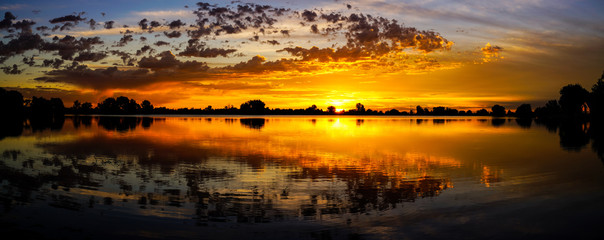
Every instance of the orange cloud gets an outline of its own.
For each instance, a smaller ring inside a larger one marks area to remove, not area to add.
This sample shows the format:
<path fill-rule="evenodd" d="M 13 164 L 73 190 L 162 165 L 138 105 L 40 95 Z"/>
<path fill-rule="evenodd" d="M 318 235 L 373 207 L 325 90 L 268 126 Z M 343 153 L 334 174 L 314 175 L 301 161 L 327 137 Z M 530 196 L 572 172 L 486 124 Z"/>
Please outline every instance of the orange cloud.
<path fill-rule="evenodd" d="M 503 48 L 498 46 L 493 46 L 489 43 L 488 43 L 484 46 L 486 47 L 481 48 L 481 51 L 483 55 L 483 59 L 482 57 L 483 62 L 487 63 L 488 62 L 495 61 L 501 59 L 503 59 L 503 56 L 500 56 L 500 52 L 504 51 L 503 50 Z"/>

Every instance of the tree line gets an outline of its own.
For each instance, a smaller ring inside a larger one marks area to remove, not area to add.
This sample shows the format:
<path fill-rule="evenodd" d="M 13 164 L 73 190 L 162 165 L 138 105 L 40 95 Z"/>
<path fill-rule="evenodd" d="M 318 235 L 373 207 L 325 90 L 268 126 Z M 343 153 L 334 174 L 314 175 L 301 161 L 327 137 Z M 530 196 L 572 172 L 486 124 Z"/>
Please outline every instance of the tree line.
<path fill-rule="evenodd" d="M 543 106 L 533 110 L 531 104 L 521 104 L 513 112 L 500 105 L 496 104 L 488 110 L 484 108 L 474 112 L 470 110 L 466 111 L 440 106 L 429 109 L 418 105 L 414 110 L 404 111 L 393 109 L 386 111 L 380 111 L 368 109 L 361 103 L 357 103 L 354 109 L 338 112 L 335 106 L 329 106 L 326 110 L 320 109 L 315 105 L 302 109 L 296 109 L 268 108 L 262 100 L 250 100 L 241 104 L 239 109 L 231 105 L 220 108 L 214 108 L 210 106 L 203 108 L 187 108 L 171 109 L 164 107 L 154 107 L 149 100 L 144 100 L 140 104 L 135 100 L 124 96 L 107 98 L 95 107 L 89 102 L 81 102 L 76 100 L 70 108 L 65 108 L 63 102 L 60 98 L 54 98 L 46 99 L 42 97 L 34 97 L 25 100 L 19 91 L 10 91 L 0 88 L 0 111 L 8 116 L 52 117 L 67 114 L 92 114 L 139 115 L 152 114 L 203 114 L 234 115 L 364 115 L 408 115 L 431 116 L 488 116 L 499 117 L 512 116 L 522 118 L 531 118 L 535 117 L 544 119 L 604 117 L 604 75 L 592 86 L 591 93 L 578 84 L 570 84 L 561 88 L 559 99 L 549 101 Z"/>

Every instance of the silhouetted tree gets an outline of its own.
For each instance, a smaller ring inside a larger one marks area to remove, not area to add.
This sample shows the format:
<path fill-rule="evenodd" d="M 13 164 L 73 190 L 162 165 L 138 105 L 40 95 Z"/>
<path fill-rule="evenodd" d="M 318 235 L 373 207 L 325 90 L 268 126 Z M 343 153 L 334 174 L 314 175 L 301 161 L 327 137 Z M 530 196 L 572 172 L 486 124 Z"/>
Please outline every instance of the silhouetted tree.
<path fill-rule="evenodd" d="M 492 113 L 492 116 L 497 117 L 502 117 L 506 115 L 505 107 L 495 104 L 491 109 Z"/>
<path fill-rule="evenodd" d="M 385 112 L 386 115 L 399 115 L 400 113 L 401 112 L 396 109 L 392 109 Z"/>
<path fill-rule="evenodd" d="M 489 115 L 489 112 L 485 109 L 481 109 L 477 111 L 476 114 L 476 115 L 481 116 L 485 116 Z"/>
<path fill-rule="evenodd" d="M 322 110 L 318 109 L 318 107 L 317 106 L 313 104 L 312 106 L 306 109 L 305 110 L 305 114 L 318 114 L 322 113 Z"/>
<path fill-rule="evenodd" d="M 128 111 L 130 106 L 130 99 L 124 96 L 119 96 L 121 97 L 116 98 L 116 103 L 118 110 L 118 112 L 124 114 L 130 112 Z"/>
<path fill-rule="evenodd" d="M 577 84 L 569 84 L 561 89 L 560 92 L 561 96 L 560 97 L 559 103 L 562 109 L 562 113 L 569 117 L 577 117 L 581 116 L 584 112 L 585 107 L 587 107 L 587 103 L 589 95 L 589 92 L 582 87 L 581 85 Z"/>
<path fill-rule="evenodd" d="M 519 118 L 531 118 L 533 115 L 532 109 L 530 104 L 523 104 L 516 108 L 515 116 Z"/>
<path fill-rule="evenodd" d="M 599 119 L 600 119 L 604 118 L 604 72 L 601 77 L 592 88 L 592 92 L 590 94 L 590 109 L 592 117 Z"/>
<path fill-rule="evenodd" d="M 93 107 L 92 109 L 92 104 L 89 102 L 85 102 L 81 104 L 80 112 L 83 114 L 88 114 L 92 113 Z"/>
<path fill-rule="evenodd" d="M 64 115 L 65 109 L 62 99 L 58 98 L 52 98 L 50 99 L 51 109 L 54 115 Z"/>
<path fill-rule="evenodd" d="M 58 117 L 64 115 L 64 106 L 62 100 L 59 98 L 52 98 L 48 100 L 42 97 L 39 98 L 34 96 L 31 101 L 30 108 L 31 113 L 33 117 Z"/>
<path fill-rule="evenodd" d="M 79 111 L 81 107 L 81 102 L 80 104 L 79 100 L 75 100 L 71 108 L 72 111 L 77 113 Z"/>
<path fill-rule="evenodd" d="M 330 106 L 327 108 L 329 113 L 331 114 L 335 114 L 336 112 L 336 107 L 332 106 Z"/>
<path fill-rule="evenodd" d="M 23 130 L 23 125 L 24 103 L 23 96 L 19 92 L 15 91 L 7 91 L 0 87 L 0 114 L 2 115 L 0 118 L 0 140 L 7 136 L 17 136 L 21 135 Z"/>
<path fill-rule="evenodd" d="M 141 104 L 141 109 L 144 114 L 150 114 L 152 113 L 154 108 L 152 104 L 147 100 L 143 100 L 143 102 Z"/>
<path fill-rule="evenodd" d="M 540 107 L 536 108 L 534 113 L 537 117 L 542 118 L 552 118 L 557 117 L 561 115 L 562 111 L 560 106 L 556 100 L 549 100 L 544 107 Z"/>
<path fill-rule="evenodd" d="M 242 113 L 247 114 L 264 114 L 265 110 L 265 103 L 260 100 L 250 100 L 246 102 L 242 104 L 241 103 L 240 109 Z"/>
<path fill-rule="evenodd" d="M 445 107 L 439 106 L 441 107 L 433 107 L 432 114 L 435 115 L 441 115 L 439 116 L 445 115 Z"/>
<path fill-rule="evenodd" d="M 419 115 L 424 115 L 425 113 L 424 109 L 419 105 L 416 107 L 416 114 Z"/>
<path fill-rule="evenodd" d="M 100 113 L 107 114 L 135 114 L 139 112 L 141 108 L 139 104 L 133 99 L 130 99 L 124 96 L 121 96 L 117 98 L 106 98 L 103 102 L 98 104 L 98 108 Z"/>
<path fill-rule="evenodd" d="M 363 104 L 359 103 L 358 104 L 357 102 L 356 107 L 357 112 L 362 113 L 366 111 L 365 108 L 365 106 Z"/>
<path fill-rule="evenodd" d="M 116 103 L 116 99 L 114 98 L 106 98 L 102 103 L 98 103 L 97 108 L 99 109 L 100 113 L 106 114 L 117 113 L 119 109 Z"/>
<path fill-rule="evenodd" d="M 23 97 L 20 92 L 14 91 L 7 91 L 3 88 L 0 88 L 0 113 L 5 117 L 17 117 L 22 116 L 24 103 Z"/>

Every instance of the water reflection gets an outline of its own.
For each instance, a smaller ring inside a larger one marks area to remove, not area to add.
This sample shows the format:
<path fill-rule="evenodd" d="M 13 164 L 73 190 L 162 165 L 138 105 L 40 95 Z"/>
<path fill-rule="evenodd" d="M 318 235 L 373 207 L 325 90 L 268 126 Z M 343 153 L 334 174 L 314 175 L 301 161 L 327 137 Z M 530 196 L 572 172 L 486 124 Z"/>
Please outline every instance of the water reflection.
<path fill-rule="evenodd" d="M 266 120 L 263 118 L 241 118 L 240 121 L 241 125 L 248 128 L 255 129 L 261 129 L 263 126 L 264 128 L 265 122 Z"/>
<path fill-rule="evenodd" d="M 526 162 L 522 153 L 539 146 L 535 145 L 513 151 L 501 148 L 522 141 L 528 131 L 540 132 L 537 126 L 544 126 L 551 131 L 558 132 L 560 146 L 565 150 L 580 151 L 591 142 L 593 150 L 602 158 L 602 129 L 594 123 L 537 123 L 532 127 L 532 120 L 440 118 L 428 119 L 392 118 L 311 118 L 174 118 L 77 116 L 43 122 L 35 121 L 7 124 L 2 128 L 0 174 L 2 209 L 5 214 L 20 210 L 25 205 L 40 205 L 39 211 L 61 210 L 93 215 L 98 210 L 116 216 L 141 216 L 192 221 L 197 226 L 212 226 L 217 223 L 273 223 L 287 221 L 315 221 L 353 224 L 364 216 L 378 216 L 397 213 L 423 199 L 439 199 L 444 193 L 492 188 L 534 180 L 525 176 L 516 176 L 510 166 L 502 163 L 511 159 Z M 544 144 L 551 134 L 547 133 L 531 143 Z"/>

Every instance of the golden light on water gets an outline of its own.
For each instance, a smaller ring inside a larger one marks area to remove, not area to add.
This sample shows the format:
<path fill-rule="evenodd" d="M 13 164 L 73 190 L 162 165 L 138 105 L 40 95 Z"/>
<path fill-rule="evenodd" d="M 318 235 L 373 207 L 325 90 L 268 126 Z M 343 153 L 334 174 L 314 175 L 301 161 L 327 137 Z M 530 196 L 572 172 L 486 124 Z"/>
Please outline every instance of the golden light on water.
<path fill-rule="evenodd" d="M 576 196 L 577 189 L 593 191 L 594 185 L 567 185 L 585 175 L 601 174 L 601 164 L 590 151 L 566 152 L 560 150 L 560 142 L 541 126 L 526 128 L 526 123 L 508 119 L 445 117 L 366 117 L 342 116 L 224 117 L 208 116 L 142 117 L 109 117 L 71 116 L 52 129 L 25 128 L 21 135 L 2 139 L 0 169 L 5 189 L 18 190 L 14 193 L 5 191 L 2 196 L 20 202 L 19 185 L 36 193 L 31 200 L 41 211 L 45 208 L 66 210 L 80 215 L 104 213 L 116 221 L 125 217 L 132 228 L 132 218 L 157 219 L 214 228 L 220 224 L 242 224 L 246 226 L 275 226 L 285 221 L 299 223 L 306 221 L 321 226 L 363 226 L 370 222 L 387 220 L 394 216 L 433 218 L 444 208 L 457 211 L 461 208 L 480 206 L 480 216 L 471 218 L 483 219 L 483 206 L 495 207 L 503 201 L 506 207 L 521 198 L 520 207 L 537 192 L 544 194 L 540 199 L 552 199 L 550 194 Z M 586 133 L 580 124 L 574 133 L 560 135 L 574 137 Z M 571 174 L 555 174 L 561 169 L 569 170 Z M 573 188 L 555 192 L 556 186 Z M 372 231 L 376 229 L 363 227 L 364 231 Z M 14 179 L 26 180 L 11 184 Z M 29 206 L 13 205 L 15 209 Z"/>

